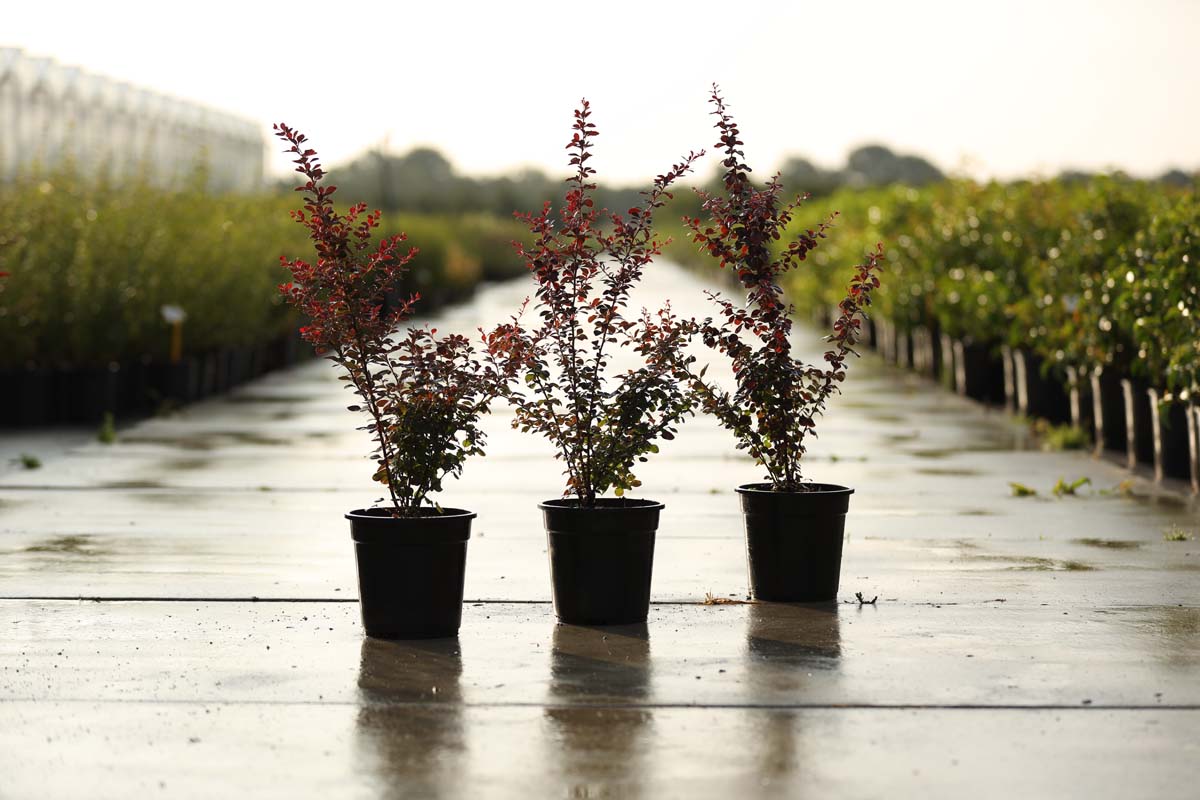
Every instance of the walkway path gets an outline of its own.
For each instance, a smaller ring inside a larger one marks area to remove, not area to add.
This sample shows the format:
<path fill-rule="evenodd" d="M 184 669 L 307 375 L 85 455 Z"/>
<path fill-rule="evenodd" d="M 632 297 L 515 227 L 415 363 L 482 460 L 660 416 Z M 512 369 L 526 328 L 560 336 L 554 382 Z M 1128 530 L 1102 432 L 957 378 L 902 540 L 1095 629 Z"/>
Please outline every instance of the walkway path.
<path fill-rule="evenodd" d="M 470 547 L 463 631 L 457 641 L 410 644 L 364 640 L 358 623 L 352 553 L 343 512 L 374 500 L 363 441 L 332 371 L 320 361 L 268 377 L 231 396 L 123 430 L 116 445 L 89 443 L 46 458 L 42 468 L 0 473 L 0 798 L 105 797 L 644 797 L 1015 797 L 1193 797 L 1200 765 L 1200 541 L 1166 541 L 1165 532 L 1200 533 L 1196 508 L 1084 455 L 1036 452 L 1018 424 L 865 357 L 822 425 L 807 468 L 818 480 L 854 485 L 840 605 L 826 608 L 704 603 L 706 597 L 745 599 L 745 561 L 735 485 L 760 477 L 709 419 L 695 419 L 640 473 L 649 496 L 665 501 L 649 626 L 608 631 L 555 626 L 537 501 L 558 493 L 559 469 L 545 443 L 511 431 L 507 411 L 492 418 L 490 456 L 473 463 L 443 501 L 480 513 Z M 491 286 L 437 323 L 469 330 L 507 315 L 527 287 Z M 695 277 L 661 265 L 642 293 L 648 303 L 668 294 L 686 313 L 706 313 Z M 1054 498 L 1049 491 L 1059 477 L 1092 479 L 1082 496 Z M 1009 480 L 1038 488 L 1038 498 L 1012 498 Z M 859 607 L 855 591 L 879 603 Z"/>

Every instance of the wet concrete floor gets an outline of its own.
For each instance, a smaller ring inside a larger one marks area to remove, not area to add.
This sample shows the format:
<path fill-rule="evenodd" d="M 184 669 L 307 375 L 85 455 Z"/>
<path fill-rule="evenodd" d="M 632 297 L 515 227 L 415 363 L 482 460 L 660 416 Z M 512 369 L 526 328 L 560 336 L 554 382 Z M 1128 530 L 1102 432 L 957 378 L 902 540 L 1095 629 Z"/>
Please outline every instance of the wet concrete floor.
<path fill-rule="evenodd" d="M 602 629 L 557 626 L 551 612 L 544 536 L 535 503 L 560 492 L 560 471 L 546 443 L 512 431 L 504 408 L 489 419 L 489 457 L 474 462 L 441 501 L 480 513 L 470 546 L 463 629 L 457 640 L 394 644 L 363 639 L 358 621 L 352 553 L 343 512 L 375 500 L 362 437 L 333 372 L 319 361 L 260 380 L 231 396 L 121 430 L 114 446 L 85 441 L 78 433 L 0 437 L 0 453 L 38 451 L 40 468 L 0 463 L 0 798 L 49 797 L 571 797 L 1194 797 L 1200 759 L 1200 520 L 1195 502 L 1078 453 L 1040 453 L 1023 426 L 867 357 L 854 365 L 845 396 L 834 401 L 806 465 L 811 478 L 854 486 L 839 603 L 822 607 L 747 604 L 744 547 L 734 486 L 760 477 L 710 419 L 694 419 L 640 472 L 646 495 L 666 502 L 657 547 L 652 611 L 645 627 Z M 436 324 L 466 330 L 504 318 L 528 288 L 510 284 L 484 288 L 473 302 L 447 311 Z M 666 295 L 684 313 L 707 313 L 696 277 L 659 264 L 638 299 L 653 304 Z M 1056 481 L 1090 478 L 1076 496 L 1053 496 Z M 1038 490 L 1035 497 L 1012 497 L 1014 480 Z M 804 329 L 812 353 L 821 352 L 817 334 Z"/>

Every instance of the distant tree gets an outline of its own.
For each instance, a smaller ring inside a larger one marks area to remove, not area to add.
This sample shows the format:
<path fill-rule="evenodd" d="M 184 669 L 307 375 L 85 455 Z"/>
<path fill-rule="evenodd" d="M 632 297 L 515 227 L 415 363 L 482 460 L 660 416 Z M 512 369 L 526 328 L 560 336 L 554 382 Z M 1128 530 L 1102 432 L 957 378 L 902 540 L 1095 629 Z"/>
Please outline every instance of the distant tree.
<path fill-rule="evenodd" d="M 900 177 L 896 182 L 907 185 L 918 186 L 939 182 L 945 179 L 944 173 L 932 163 L 921 157 L 912 155 L 903 155 L 899 157 L 900 171 Z"/>
<path fill-rule="evenodd" d="M 934 165 L 921 157 L 912 155 L 899 155 L 883 145 L 872 144 L 857 148 L 848 155 L 845 183 L 852 186 L 876 186 L 896 183 L 917 186 L 925 185 L 944 179 L 944 174 Z"/>
<path fill-rule="evenodd" d="M 800 156 L 790 156 L 779 169 L 781 185 L 789 192 L 794 194 L 807 193 L 817 196 L 829 194 L 842 184 L 843 177 L 840 171 L 827 170 Z"/>
<path fill-rule="evenodd" d="M 1058 173 L 1058 180 L 1064 183 L 1071 184 L 1082 184 L 1092 180 L 1096 177 L 1095 173 L 1089 171 L 1076 169 L 1064 169 Z"/>
<path fill-rule="evenodd" d="M 456 213 L 484 212 L 504 217 L 510 217 L 515 209 L 539 208 L 543 198 L 559 196 L 564 179 L 530 167 L 497 177 L 468 177 L 459 174 L 443 154 L 432 147 L 419 147 L 399 155 L 373 149 L 338 168 L 339 186 L 346 194 L 362 198 L 367 204 L 393 212 Z M 799 155 L 790 156 L 779 170 L 781 184 L 790 194 L 828 195 L 842 186 L 872 186 L 896 183 L 918 186 L 942 180 L 944 173 L 925 159 L 911 155 L 899 155 L 883 145 L 867 145 L 851 152 L 845 169 L 826 169 Z M 642 198 L 637 188 L 598 186 L 593 196 L 597 206 L 619 212 L 638 205 Z M 699 205 L 692 192 L 679 192 L 671 203 L 671 214 L 698 216 Z M 710 193 L 723 191 L 723 171 L 719 167 L 699 185 Z M 756 185 L 765 185 L 772 174 L 751 175 Z M 280 191 L 291 187 L 280 183 Z"/>
<path fill-rule="evenodd" d="M 1179 188 L 1185 188 L 1194 187 L 1197 183 L 1197 177 L 1200 176 L 1200 172 L 1190 174 L 1178 168 L 1174 168 L 1168 170 L 1158 177 L 1157 181 L 1162 184 Z"/>

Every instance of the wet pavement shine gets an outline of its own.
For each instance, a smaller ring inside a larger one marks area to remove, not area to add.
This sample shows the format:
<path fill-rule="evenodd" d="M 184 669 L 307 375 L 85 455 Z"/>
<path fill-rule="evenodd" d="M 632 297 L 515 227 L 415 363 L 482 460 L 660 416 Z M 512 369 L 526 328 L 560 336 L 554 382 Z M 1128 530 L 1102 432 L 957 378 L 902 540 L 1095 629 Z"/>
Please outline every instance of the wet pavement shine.
<path fill-rule="evenodd" d="M 0 798 L 257 797 L 672 798 L 715 797 L 1195 797 L 1200 773 L 1200 520 L 1195 501 L 1079 453 L 1040 453 L 1023 425 L 865 356 L 819 426 L 805 469 L 816 480 L 853 486 L 839 602 L 809 607 L 747 602 L 745 555 L 735 486 L 761 477 L 711 419 L 693 419 L 639 474 L 648 496 L 666 503 L 658 538 L 651 614 L 646 626 L 603 628 L 558 626 L 550 604 L 545 538 L 536 504 L 558 494 L 562 476 L 547 444 L 511 430 L 505 408 L 488 419 L 489 456 L 471 463 L 441 501 L 479 512 L 469 550 L 463 626 L 458 639 L 404 643 L 363 638 L 345 511 L 374 501 L 364 441 L 333 371 L 320 361 L 269 376 L 226 397 L 120 430 L 117 444 L 103 446 L 75 432 L 0 436 Z M 484 287 L 472 302 L 446 311 L 436 325 L 468 331 L 505 317 L 528 290 L 519 283 Z M 667 295 L 683 313 L 707 314 L 697 277 L 660 263 L 637 298 L 652 305 Z M 1053 496 L 1056 481 L 1090 478 L 1076 496 Z M 806 328 L 798 334 L 810 354 L 820 354 L 819 334 Z M 39 456 L 39 470 L 9 463 L 19 450 Z M 1037 489 L 1035 497 L 1012 497 L 1012 480 Z"/>

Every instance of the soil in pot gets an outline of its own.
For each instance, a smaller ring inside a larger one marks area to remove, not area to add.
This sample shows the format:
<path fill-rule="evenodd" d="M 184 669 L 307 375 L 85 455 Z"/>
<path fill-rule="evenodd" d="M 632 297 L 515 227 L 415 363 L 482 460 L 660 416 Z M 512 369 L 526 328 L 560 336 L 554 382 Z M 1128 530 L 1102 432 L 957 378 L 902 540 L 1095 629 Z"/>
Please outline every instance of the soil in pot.
<path fill-rule="evenodd" d="M 428 517 L 392 517 L 389 508 L 354 510 L 347 514 L 355 547 L 363 625 L 368 636 L 385 639 L 414 639 L 452 637 L 457 635 L 461 620 L 467 544 L 474 512 L 448 508 L 439 514 L 433 509 L 427 509 Z"/>
<path fill-rule="evenodd" d="M 553 500 L 540 504 L 547 533 L 555 613 L 561 623 L 579 625 L 623 625 L 644 623 L 648 616 L 655 538 L 663 504 L 654 501 L 611 498 L 600 498 L 593 507 L 583 507 L 574 499 Z"/>
<path fill-rule="evenodd" d="M 845 518 L 853 489 L 831 484 L 811 484 L 806 492 L 780 492 L 772 490 L 770 484 L 760 483 L 738 486 L 746 530 L 748 563 L 751 595 L 756 599 L 779 602 L 824 602 L 836 599 L 839 586 Z"/>

